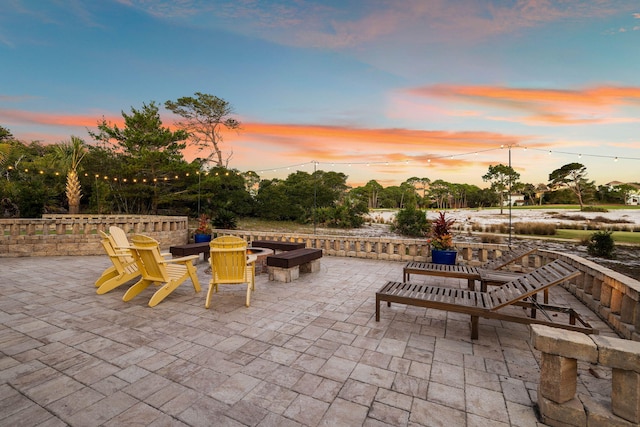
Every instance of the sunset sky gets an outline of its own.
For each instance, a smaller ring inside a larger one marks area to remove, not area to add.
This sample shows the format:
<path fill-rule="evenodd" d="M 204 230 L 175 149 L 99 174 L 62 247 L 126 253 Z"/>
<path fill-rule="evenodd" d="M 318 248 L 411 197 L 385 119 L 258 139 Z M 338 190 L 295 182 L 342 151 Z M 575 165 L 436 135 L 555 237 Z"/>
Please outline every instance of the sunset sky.
<path fill-rule="evenodd" d="M 0 13 L 0 123 L 22 141 L 59 142 L 75 135 L 93 143 L 87 132 L 103 117 L 114 123 L 122 123 L 121 114 L 155 100 L 160 105 L 201 91 L 228 100 L 242 124 L 242 131 L 226 134 L 223 147 L 231 168 L 256 171 L 263 178 L 283 178 L 293 171 L 318 169 L 344 172 L 355 187 L 373 179 L 385 186 L 398 184 L 413 176 L 487 186 L 481 179 L 491 165 L 510 161 L 525 183 L 548 183 L 549 172 L 574 161 L 586 165 L 589 178 L 599 185 L 612 181 L 640 182 L 640 2 L 636 0 L 337 0 L 323 1 L 289 0 L 262 1 L 252 0 L 100 0 L 38 1 L 4 0 Z M 170 126 L 176 118 L 161 107 L 163 122 Z M 189 151 L 188 161 L 198 154 Z"/>

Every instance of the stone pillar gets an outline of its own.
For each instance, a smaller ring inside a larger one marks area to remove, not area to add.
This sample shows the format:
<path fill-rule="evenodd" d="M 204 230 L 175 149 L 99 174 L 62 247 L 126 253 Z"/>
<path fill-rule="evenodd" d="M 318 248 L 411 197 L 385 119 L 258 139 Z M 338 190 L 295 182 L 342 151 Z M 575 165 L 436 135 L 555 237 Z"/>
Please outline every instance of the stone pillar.
<path fill-rule="evenodd" d="M 599 336 L 592 336 L 593 341 L 598 345 L 599 355 L 598 363 L 612 368 L 612 382 L 611 405 L 614 414 L 631 422 L 640 423 L 640 342 Z"/>
<path fill-rule="evenodd" d="M 577 359 L 554 355 L 547 353 L 542 353 L 541 367 L 540 392 L 544 397 L 558 403 L 564 403 L 574 398 L 577 388 Z"/>
<path fill-rule="evenodd" d="M 598 350 L 596 344 L 587 336 L 578 332 L 564 330 L 541 325 L 531 325 L 531 340 L 535 348 L 542 352 L 541 376 L 539 391 L 542 396 L 556 403 L 564 403 L 574 398 L 577 385 L 577 358 L 594 364 L 598 359 Z"/>

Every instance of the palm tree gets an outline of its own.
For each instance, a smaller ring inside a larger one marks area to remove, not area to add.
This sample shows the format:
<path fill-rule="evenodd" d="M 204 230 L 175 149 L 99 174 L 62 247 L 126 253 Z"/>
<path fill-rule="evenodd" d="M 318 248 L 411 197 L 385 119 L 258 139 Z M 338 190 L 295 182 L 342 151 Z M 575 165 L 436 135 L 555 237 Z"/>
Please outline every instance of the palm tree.
<path fill-rule="evenodd" d="M 80 163 L 86 154 L 85 145 L 84 141 L 80 138 L 72 135 L 70 142 L 61 143 L 56 145 L 55 154 L 55 158 L 63 168 L 67 170 L 66 194 L 68 201 L 70 215 L 79 213 L 80 201 L 82 195 L 80 182 L 78 176 L 78 170 Z"/>

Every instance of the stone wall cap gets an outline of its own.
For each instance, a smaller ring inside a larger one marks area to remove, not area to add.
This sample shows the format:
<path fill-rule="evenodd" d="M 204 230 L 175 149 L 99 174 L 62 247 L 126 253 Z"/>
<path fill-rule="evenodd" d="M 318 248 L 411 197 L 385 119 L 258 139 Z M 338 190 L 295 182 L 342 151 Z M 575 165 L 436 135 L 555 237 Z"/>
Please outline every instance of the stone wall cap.
<path fill-rule="evenodd" d="M 546 353 L 563 357 L 594 363 L 598 362 L 598 347 L 588 335 L 579 332 L 566 330 L 542 325 L 531 325 L 531 342 L 536 349 Z"/>
<path fill-rule="evenodd" d="M 599 357 L 598 362 L 603 365 L 613 368 L 632 371 L 640 373 L 640 342 L 603 336 L 595 336 L 591 338 L 598 347 Z"/>

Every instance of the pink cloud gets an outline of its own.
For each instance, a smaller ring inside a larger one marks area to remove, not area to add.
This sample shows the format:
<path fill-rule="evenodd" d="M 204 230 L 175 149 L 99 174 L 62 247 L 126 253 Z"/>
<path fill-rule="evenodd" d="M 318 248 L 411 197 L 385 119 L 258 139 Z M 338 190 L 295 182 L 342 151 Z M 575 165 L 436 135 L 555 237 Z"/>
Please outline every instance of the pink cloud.
<path fill-rule="evenodd" d="M 615 117 L 612 113 L 615 109 L 625 106 L 640 106 L 640 87 L 598 86 L 579 90 L 561 89 L 544 89 L 512 88 L 497 86 L 474 86 L 435 85 L 410 89 L 408 93 L 420 97 L 437 98 L 469 102 L 492 107 L 497 107 L 508 110 L 523 112 L 527 115 L 516 120 L 522 122 L 570 125 L 574 124 L 635 122 L 637 118 Z"/>

